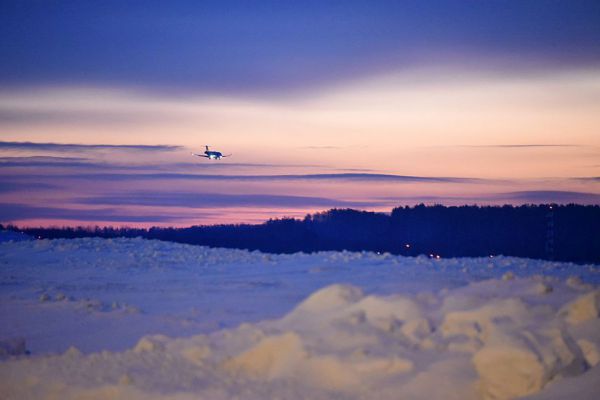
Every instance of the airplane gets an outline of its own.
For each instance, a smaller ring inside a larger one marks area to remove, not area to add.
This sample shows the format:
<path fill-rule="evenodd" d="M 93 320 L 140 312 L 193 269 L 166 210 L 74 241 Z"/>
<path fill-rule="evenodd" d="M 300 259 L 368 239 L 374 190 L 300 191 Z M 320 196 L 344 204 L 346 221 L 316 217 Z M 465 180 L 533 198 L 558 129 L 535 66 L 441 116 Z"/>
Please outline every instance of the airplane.
<path fill-rule="evenodd" d="M 209 145 L 205 145 L 206 149 L 204 153 L 204 154 L 191 153 L 192 155 L 200 157 L 204 157 L 213 160 L 218 160 L 222 158 L 231 156 L 231 154 L 225 155 L 218 151 L 213 151 L 209 150 Z"/>

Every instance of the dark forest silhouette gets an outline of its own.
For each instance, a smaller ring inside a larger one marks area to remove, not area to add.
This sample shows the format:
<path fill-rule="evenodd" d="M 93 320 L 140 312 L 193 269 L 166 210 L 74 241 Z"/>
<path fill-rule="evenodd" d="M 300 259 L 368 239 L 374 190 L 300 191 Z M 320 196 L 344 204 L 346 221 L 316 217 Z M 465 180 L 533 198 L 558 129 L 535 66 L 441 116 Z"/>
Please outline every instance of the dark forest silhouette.
<path fill-rule="evenodd" d="M 421 204 L 414 207 L 397 207 L 389 214 L 343 209 L 335 209 L 307 216 L 302 220 L 287 218 L 270 220 L 262 224 L 195 226 L 184 228 L 164 228 L 154 227 L 149 229 L 105 227 L 89 227 L 37 228 L 17 229 L 36 237 L 47 238 L 104 237 L 139 237 L 199 245 L 254 250 L 276 253 L 311 252 L 329 250 L 372 251 L 414 256 L 422 254 L 435 257 L 453 257 L 503 255 L 577 262 L 600 262 L 600 206 L 565 205 L 479 206 L 448 207 L 439 205 L 427 206 Z M 16 226 L 3 227 L 17 231 Z"/>

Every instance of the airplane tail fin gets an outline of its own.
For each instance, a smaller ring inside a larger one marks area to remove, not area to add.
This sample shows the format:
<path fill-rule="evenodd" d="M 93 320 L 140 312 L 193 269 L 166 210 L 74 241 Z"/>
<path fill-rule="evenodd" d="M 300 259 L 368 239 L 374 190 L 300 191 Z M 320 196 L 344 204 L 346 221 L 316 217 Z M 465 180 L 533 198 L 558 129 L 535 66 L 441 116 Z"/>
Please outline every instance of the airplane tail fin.
<path fill-rule="evenodd" d="M 207 145 L 205 145 L 206 151 L 209 151 L 209 146 Z"/>

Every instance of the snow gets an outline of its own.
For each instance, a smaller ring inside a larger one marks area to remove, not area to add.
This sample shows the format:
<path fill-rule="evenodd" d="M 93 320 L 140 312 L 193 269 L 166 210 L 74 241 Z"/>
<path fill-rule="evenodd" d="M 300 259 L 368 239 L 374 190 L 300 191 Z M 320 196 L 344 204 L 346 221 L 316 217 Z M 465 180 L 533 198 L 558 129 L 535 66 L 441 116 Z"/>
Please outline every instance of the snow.
<path fill-rule="evenodd" d="M 140 239 L 89 239 L 9 241 L 0 244 L 0 397 L 14 399 L 28 398 L 203 399 L 508 399 L 529 396 L 536 400 L 565 398 L 592 399 L 600 397 L 600 267 L 595 265 L 581 265 L 505 257 L 462 259 L 407 258 L 375 253 L 326 252 L 314 254 L 273 255 L 240 250 L 216 249 Z"/>
<path fill-rule="evenodd" d="M 15 241 L 32 240 L 34 239 L 30 236 L 22 232 L 17 232 L 4 230 L 0 230 L 0 243 L 2 242 Z"/>

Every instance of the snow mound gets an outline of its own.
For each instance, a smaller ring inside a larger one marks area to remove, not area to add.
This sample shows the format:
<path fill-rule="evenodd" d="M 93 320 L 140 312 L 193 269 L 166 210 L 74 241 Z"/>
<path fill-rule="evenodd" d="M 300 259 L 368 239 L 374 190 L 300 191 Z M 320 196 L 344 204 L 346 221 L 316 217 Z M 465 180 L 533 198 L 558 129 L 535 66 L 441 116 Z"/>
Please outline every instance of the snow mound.
<path fill-rule="evenodd" d="M 582 374 L 586 369 L 586 363 L 581 351 L 571 338 L 565 335 L 563 331 L 556 329 L 530 331 L 526 330 L 513 332 L 499 329 L 493 332 L 480 350 L 475 353 L 473 360 L 476 369 L 481 379 L 481 388 L 485 399 L 509 399 L 535 393 L 541 390 L 550 380 L 561 377 Z"/>
<path fill-rule="evenodd" d="M 104 352 L 85 355 L 73 349 L 56 356 L 15 358 L 0 364 L 0 381 L 4 392 L 15 398 L 69 398 L 103 396 L 118 398 L 218 398 L 236 393 L 243 399 L 258 399 L 267 397 L 296 398 L 302 393 L 313 398 L 383 399 L 402 398 L 434 398 L 441 395 L 439 384 L 448 392 L 460 394 L 457 398 L 488 399 L 512 399 L 544 391 L 562 380 L 585 375 L 598 361 L 599 335 L 586 335 L 584 330 L 571 330 L 572 324 L 598 323 L 598 315 L 588 311 L 598 292 L 581 293 L 562 282 L 553 282 L 557 290 L 540 294 L 535 279 L 495 280 L 476 283 L 438 295 L 437 301 L 432 301 L 431 295 L 414 297 L 365 295 L 358 287 L 335 284 L 316 291 L 284 317 L 188 338 L 170 338 L 163 335 L 145 336 L 130 350 L 114 353 Z"/>
<path fill-rule="evenodd" d="M 600 289 L 581 296 L 565 306 L 561 311 L 565 316 L 567 321 L 572 324 L 577 324 L 600 317 Z"/>
<path fill-rule="evenodd" d="M 234 372 L 242 372 L 255 378 L 271 380 L 291 374 L 291 370 L 306 359 L 306 353 L 303 346 L 301 338 L 293 332 L 288 332 L 278 335 L 270 336 L 264 338 L 257 344 L 233 358 L 227 361 L 224 365 L 225 369 Z"/>
<path fill-rule="evenodd" d="M 330 311 L 334 311 L 355 302 L 363 297 L 363 292 L 359 288 L 347 285 L 336 284 L 314 293 L 297 307 L 297 312 L 320 313 Z"/>

